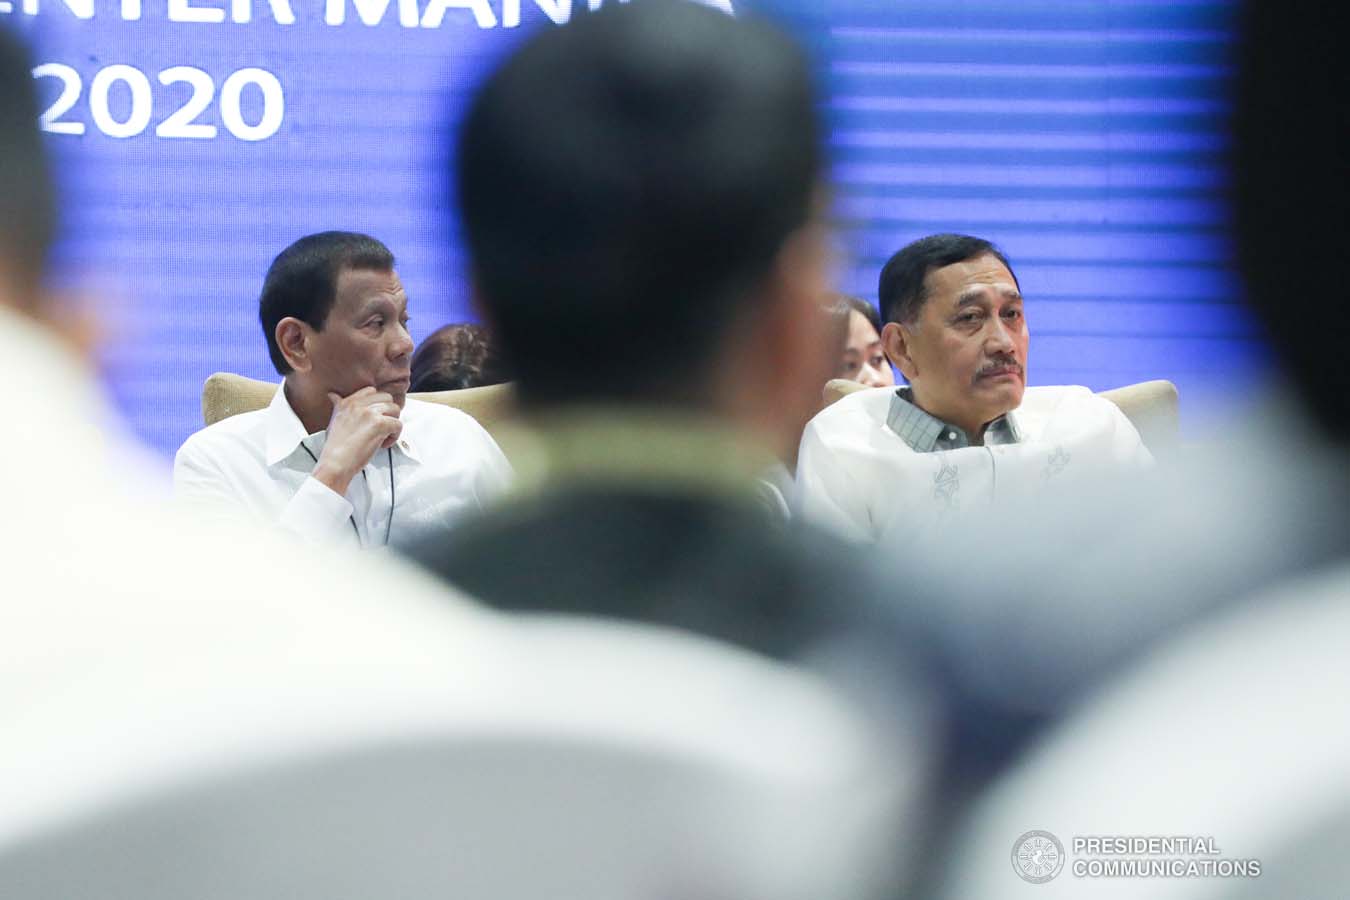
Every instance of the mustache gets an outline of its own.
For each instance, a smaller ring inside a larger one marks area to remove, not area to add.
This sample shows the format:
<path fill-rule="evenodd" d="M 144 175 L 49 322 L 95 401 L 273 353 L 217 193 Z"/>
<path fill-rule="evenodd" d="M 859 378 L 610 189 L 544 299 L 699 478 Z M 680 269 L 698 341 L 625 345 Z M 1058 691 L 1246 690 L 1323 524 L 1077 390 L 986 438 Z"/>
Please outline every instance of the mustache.
<path fill-rule="evenodd" d="M 1022 365 L 1012 356 L 999 356 L 993 358 L 981 365 L 975 376 L 977 379 L 994 372 L 1003 371 L 1013 371 L 1021 377 L 1024 373 Z"/>

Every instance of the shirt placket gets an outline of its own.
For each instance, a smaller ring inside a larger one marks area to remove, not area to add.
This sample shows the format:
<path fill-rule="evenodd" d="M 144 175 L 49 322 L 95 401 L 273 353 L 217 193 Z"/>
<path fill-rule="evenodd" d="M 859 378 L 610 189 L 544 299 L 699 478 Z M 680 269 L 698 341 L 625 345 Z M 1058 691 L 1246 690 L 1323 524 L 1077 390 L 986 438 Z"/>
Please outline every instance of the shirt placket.
<path fill-rule="evenodd" d="M 361 471 L 359 477 L 353 478 L 346 497 L 353 507 L 353 518 L 358 524 L 359 539 L 362 546 L 369 546 L 371 542 L 371 535 L 375 533 L 370 520 L 370 516 L 375 505 L 371 485 L 375 475 L 372 469 L 372 464 L 368 463 Z"/>

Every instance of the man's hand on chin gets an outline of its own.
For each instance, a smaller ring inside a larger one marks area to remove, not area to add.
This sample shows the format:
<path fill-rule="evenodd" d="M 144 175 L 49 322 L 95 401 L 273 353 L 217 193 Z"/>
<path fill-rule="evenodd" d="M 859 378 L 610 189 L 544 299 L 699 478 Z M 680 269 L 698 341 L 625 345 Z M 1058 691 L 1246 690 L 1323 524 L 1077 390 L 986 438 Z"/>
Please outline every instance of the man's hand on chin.
<path fill-rule="evenodd" d="M 339 495 L 344 495 L 351 481 L 378 451 L 396 443 L 401 433 L 400 407 L 389 393 L 380 392 L 375 387 L 363 387 L 345 398 L 331 392 L 327 395 L 334 408 L 327 430 L 326 442 L 312 476 Z"/>

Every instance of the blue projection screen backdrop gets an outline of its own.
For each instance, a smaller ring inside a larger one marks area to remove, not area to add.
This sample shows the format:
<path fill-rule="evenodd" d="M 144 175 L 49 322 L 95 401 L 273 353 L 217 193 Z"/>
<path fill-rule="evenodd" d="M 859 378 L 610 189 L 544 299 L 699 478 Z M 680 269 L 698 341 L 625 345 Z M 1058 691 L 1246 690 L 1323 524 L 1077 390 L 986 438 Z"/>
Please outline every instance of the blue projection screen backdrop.
<path fill-rule="evenodd" d="M 551 27 L 611 0 L 0 0 L 0 26 L 14 27 L 34 42 L 44 127 L 58 161 L 67 211 L 57 272 L 95 292 L 110 337 L 103 362 L 111 391 L 141 437 L 167 454 L 200 425 L 200 386 L 214 370 L 274 379 L 256 319 L 256 295 L 270 258 L 299 235 L 332 227 L 368 231 L 391 245 L 409 293 L 415 338 L 442 324 L 470 318 L 465 266 L 447 196 L 448 134 L 469 93 L 497 58 L 534 29 Z M 1261 353 L 1242 313 L 1225 229 L 1223 151 L 1232 10 L 1224 2 L 914 2 L 871 0 L 705 0 L 711 5 L 779 16 L 816 53 L 827 99 L 844 264 L 839 287 L 874 301 L 877 270 L 899 245 L 931 231 L 958 230 L 992 238 L 1010 254 L 1029 300 L 1031 383 L 1081 383 L 1099 389 L 1160 376 L 1177 382 L 1191 406 L 1246 390 Z"/>

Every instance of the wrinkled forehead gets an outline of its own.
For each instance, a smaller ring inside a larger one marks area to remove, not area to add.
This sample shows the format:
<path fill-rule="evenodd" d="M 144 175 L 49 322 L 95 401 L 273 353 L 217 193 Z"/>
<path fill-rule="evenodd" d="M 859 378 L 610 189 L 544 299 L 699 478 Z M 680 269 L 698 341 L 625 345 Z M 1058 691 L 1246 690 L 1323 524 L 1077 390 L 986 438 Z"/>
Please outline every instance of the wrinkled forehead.
<path fill-rule="evenodd" d="M 1008 267 L 993 254 L 985 254 L 930 270 L 925 277 L 925 292 L 929 303 L 936 301 L 941 305 L 952 306 L 972 298 L 1004 299 L 1008 300 L 1021 299 L 1020 288 L 1015 277 Z"/>
<path fill-rule="evenodd" d="M 406 308 L 407 296 L 396 271 L 392 269 L 386 270 L 358 268 L 344 268 L 339 272 L 335 287 L 334 309 L 347 313 L 354 313 L 371 306 L 391 304 L 399 309 Z"/>

